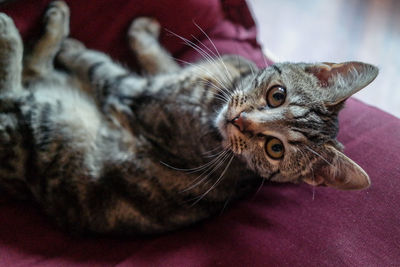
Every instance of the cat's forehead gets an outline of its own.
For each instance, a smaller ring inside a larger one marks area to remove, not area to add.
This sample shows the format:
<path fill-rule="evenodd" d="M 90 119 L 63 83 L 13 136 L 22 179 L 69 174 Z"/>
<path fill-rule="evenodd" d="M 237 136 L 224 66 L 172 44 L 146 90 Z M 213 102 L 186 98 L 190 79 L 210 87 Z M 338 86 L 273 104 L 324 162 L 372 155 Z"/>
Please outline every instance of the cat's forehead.
<path fill-rule="evenodd" d="M 267 108 L 260 111 L 255 111 L 252 115 L 262 128 L 265 128 L 265 132 L 271 130 L 277 133 L 281 133 L 286 139 L 299 140 L 298 136 L 306 137 L 307 140 L 316 143 L 323 143 L 335 138 L 338 129 L 337 124 L 337 118 L 336 114 L 330 114 L 326 109 L 323 100 L 319 91 L 321 89 L 314 77 L 305 71 L 307 64 L 298 63 L 294 64 L 290 63 L 277 63 L 264 70 L 257 78 L 254 89 L 255 95 L 255 101 L 260 105 L 265 105 L 265 98 L 269 89 L 275 86 L 281 86 L 285 88 L 286 92 L 286 98 L 284 103 L 279 108 Z"/>
<path fill-rule="evenodd" d="M 261 76 L 259 80 L 260 84 L 279 83 L 289 88 L 286 89 L 295 89 L 293 93 L 297 94 L 301 94 L 308 93 L 316 87 L 318 86 L 317 80 L 305 70 L 307 64 L 299 63 L 277 63 L 265 69 L 264 70 L 264 75 Z"/>
<path fill-rule="evenodd" d="M 265 93 L 273 86 L 279 85 L 285 88 L 287 95 L 287 99 L 286 104 L 296 105 L 298 106 L 292 108 L 293 112 L 300 111 L 304 111 L 304 106 L 310 106 L 311 103 L 315 107 L 324 105 L 323 89 L 319 85 L 318 80 L 312 75 L 305 70 L 309 64 L 303 63 L 277 63 L 261 71 L 257 78 L 256 76 L 253 91 L 255 88 L 258 94 L 257 97 L 264 97 Z"/>

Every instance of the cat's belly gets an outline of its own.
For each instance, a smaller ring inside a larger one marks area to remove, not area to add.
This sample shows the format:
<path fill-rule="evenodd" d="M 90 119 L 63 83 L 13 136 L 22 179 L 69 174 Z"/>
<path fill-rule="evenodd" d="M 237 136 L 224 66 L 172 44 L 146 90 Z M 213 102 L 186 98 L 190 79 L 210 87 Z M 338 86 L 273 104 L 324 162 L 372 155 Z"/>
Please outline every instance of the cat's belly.
<path fill-rule="evenodd" d="M 39 165 L 40 169 L 46 169 L 51 162 L 56 162 L 61 165 L 75 157 L 83 163 L 82 167 L 96 170 L 94 153 L 97 148 L 97 142 L 100 131 L 104 124 L 102 116 L 96 105 L 92 99 L 84 93 L 76 89 L 57 84 L 47 84 L 39 86 L 38 89 L 33 88 L 32 95 L 29 102 L 24 105 L 25 113 L 29 121 L 32 132 L 34 150 L 37 151 Z"/>
<path fill-rule="evenodd" d="M 34 93 L 35 102 L 37 103 L 40 114 L 37 114 L 36 121 L 39 125 L 44 123 L 55 126 L 53 129 L 61 134 L 72 137 L 75 142 L 79 142 L 90 143 L 94 141 L 98 133 L 98 131 L 102 121 L 102 116 L 93 100 L 84 93 L 73 88 L 69 88 L 60 86 L 61 88 L 44 87 Z"/>

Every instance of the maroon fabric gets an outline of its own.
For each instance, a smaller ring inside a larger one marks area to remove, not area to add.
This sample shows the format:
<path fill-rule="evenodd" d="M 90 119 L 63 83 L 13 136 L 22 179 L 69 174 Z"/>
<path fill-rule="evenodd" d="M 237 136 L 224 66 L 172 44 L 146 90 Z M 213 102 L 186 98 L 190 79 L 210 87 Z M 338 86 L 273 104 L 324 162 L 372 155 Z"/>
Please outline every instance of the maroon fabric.
<path fill-rule="evenodd" d="M 140 16 L 148 16 L 157 18 L 165 30 L 161 33 L 161 41 L 166 48 L 177 57 L 187 61 L 201 58 L 198 54 L 193 54 L 193 49 L 186 45 L 179 38 L 168 32 L 168 30 L 192 41 L 196 38 L 204 42 L 207 47 L 214 50 L 206 37 L 198 27 L 207 32 L 216 44 L 221 53 L 235 53 L 240 54 L 254 61 L 260 66 L 272 63 L 267 58 L 265 62 L 261 53 L 260 47 L 256 41 L 256 27 L 244 1 L 231 0 L 227 1 L 211 0 L 171 0 L 143 1 L 139 0 L 87 1 L 67 1 L 71 11 L 71 36 L 82 41 L 87 47 L 107 52 L 115 59 L 134 67 L 135 63 L 130 55 L 127 43 L 126 33 L 133 18 Z M 26 0 L 11 2 L 0 7 L 0 11 L 7 13 L 13 18 L 24 39 L 28 41 L 38 36 L 43 14 L 50 0 Z M 227 8 L 241 11 L 224 13 L 223 10 Z"/>
<path fill-rule="evenodd" d="M 398 206 L 400 199 L 400 120 L 351 98 L 340 117 L 341 127 L 339 138 L 346 146 L 345 152 L 365 169 L 370 175 L 372 182 L 371 188 L 358 192 L 342 192 L 327 188 L 313 188 L 307 185 L 267 184 L 252 198 L 235 204 L 220 215 L 195 226 L 171 234 L 145 239 L 133 239 L 121 240 L 101 238 L 75 238 L 61 232 L 56 228 L 34 207 L 28 204 L 3 203 L 0 207 L 0 266 L 159 266 L 344 266 L 385 266 L 398 264 L 400 260 L 400 212 Z M 192 18 L 210 35 L 221 53 L 237 53 L 256 61 L 260 65 L 264 64 L 260 48 L 255 39 L 256 31 L 253 21 L 243 0 L 209 0 L 172 0 L 144 1 L 108 0 L 82 1 L 69 2 L 72 10 L 72 35 L 83 41 L 90 47 L 106 51 L 121 61 L 131 63 L 124 35 L 131 19 L 139 15 L 149 15 L 158 18 L 165 27 L 189 39 L 192 33 L 211 45 L 192 22 Z M 15 2 L 0 9 L 12 15 L 27 40 L 38 34 L 38 21 L 48 1 L 26 0 Z M 186 60 L 194 60 L 199 56 L 175 38 L 163 32 L 162 41 L 176 56 Z"/>

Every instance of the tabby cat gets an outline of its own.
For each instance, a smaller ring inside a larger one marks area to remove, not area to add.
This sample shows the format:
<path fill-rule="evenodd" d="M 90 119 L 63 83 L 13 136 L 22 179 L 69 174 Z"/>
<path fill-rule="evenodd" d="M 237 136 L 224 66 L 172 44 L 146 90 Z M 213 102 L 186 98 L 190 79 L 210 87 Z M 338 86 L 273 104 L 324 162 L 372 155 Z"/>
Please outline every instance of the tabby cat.
<path fill-rule="evenodd" d="M 2 194 L 33 200 L 59 225 L 72 232 L 106 234 L 153 234 L 174 230 L 201 220 L 221 211 L 227 203 L 257 189 L 262 179 L 279 182 L 305 182 L 315 185 L 326 185 L 341 189 L 360 189 L 368 187 L 370 183 L 368 176 L 359 166 L 340 152 L 342 147 L 336 139 L 338 128 L 337 115 L 346 99 L 370 83 L 379 74 L 376 67 L 359 62 L 306 64 L 302 63 L 277 63 L 265 69 L 259 69 L 252 63 L 237 56 L 223 56 L 181 68 L 157 42 L 160 25 L 151 18 L 138 18 L 132 24 L 128 33 L 129 44 L 141 66 L 142 75 L 129 72 L 102 53 L 87 49 L 78 41 L 66 38 L 69 33 L 69 10 L 65 3 L 56 0 L 50 4 L 44 19 L 44 33 L 29 53 L 24 56 L 21 38 L 11 18 L 0 13 L 0 186 Z"/>

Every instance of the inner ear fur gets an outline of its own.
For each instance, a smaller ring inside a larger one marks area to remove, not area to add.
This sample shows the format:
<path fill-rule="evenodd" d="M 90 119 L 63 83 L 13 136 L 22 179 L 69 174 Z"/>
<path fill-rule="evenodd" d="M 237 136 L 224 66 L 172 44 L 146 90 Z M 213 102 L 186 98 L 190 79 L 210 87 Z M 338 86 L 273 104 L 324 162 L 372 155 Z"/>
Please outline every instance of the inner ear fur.
<path fill-rule="evenodd" d="M 356 190 L 368 188 L 370 185 L 370 180 L 368 174 L 357 164 L 337 149 L 331 145 L 324 145 L 325 153 L 323 153 L 324 160 L 322 159 L 314 170 L 314 177 L 305 178 L 303 181 L 314 186 L 319 185 L 323 185 L 332 187 L 343 190 Z"/>
<path fill-rule="evenodd" d="M 322 94 L 328 106 L 340 104 L 352 95 L 365 87 L 375 79 L 379 72 L 378 68 L 370 64 L 352 61 L 353 62 L 335 63 L 329 63 L 327 62 L 315 64 L 311 64 L 305 67 L 305 71 L 311 74 L 318 79 L 318 82 L 322 90 Z"/>

